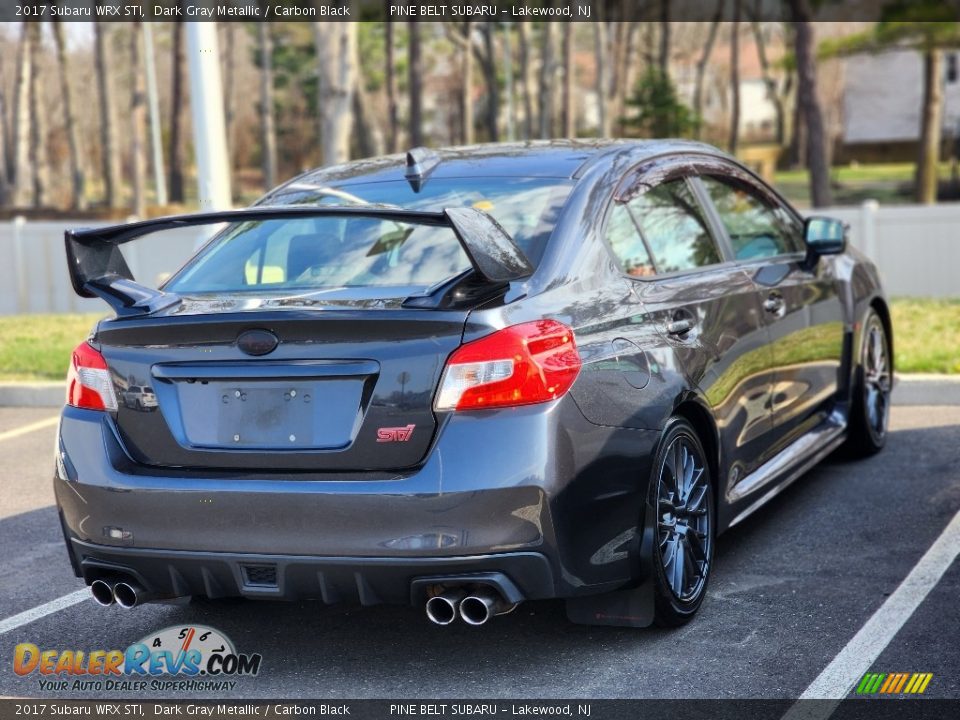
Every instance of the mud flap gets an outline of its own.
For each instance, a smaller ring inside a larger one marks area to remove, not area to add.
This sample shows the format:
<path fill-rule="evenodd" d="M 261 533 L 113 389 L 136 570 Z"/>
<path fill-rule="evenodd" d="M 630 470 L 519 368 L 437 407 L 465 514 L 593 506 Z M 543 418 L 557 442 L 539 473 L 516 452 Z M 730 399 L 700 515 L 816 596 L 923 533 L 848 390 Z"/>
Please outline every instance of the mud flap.
<path fill-rule="evenodd" d="M 566 599 L 566 611 L 568 619 L 574 623 L 589 625 L 602 625 L 637 628 L 650 626 L 654 619 L 654 598 L 653 581 L 650 579 L 635 588 L 620 590 L 600 595 Z"/>
<path fill-rule="evenodd" d="M 655 615 L 655 598 L 653 557 L 655 536 L 654 529 L 656 525 L 654 508 L 647 502 L 643 530 L 638 554 L 640 561 L 640 584 L 633 587 L 593 596 L 574 597 L 566 599 L 566 614 L 571 622 L 579 624 L 642 628 L 653 624 Z"/>

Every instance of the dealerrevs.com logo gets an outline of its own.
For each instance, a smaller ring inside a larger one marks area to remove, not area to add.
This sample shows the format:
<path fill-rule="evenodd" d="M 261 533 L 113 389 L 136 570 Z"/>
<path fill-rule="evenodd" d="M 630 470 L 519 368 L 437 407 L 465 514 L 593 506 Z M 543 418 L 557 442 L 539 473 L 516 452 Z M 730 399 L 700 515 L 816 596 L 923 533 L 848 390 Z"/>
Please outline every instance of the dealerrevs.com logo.
<path fill-rule="evenodd" d="M 226 691 L 236 687 L 236 677 L 255 676 L 260 672 L 262 655 L 238 653 L 232 641 L 222 632 L 207 626 L 191 625 L 169 627 L 147 636 L 123 650 L 115 649 L 74 650 L 42 649 L 31 643 L 19 643 L 14 650 L 14 672 L 21 676 L 38 675 L 40 690 L 120 691 L 124 692 L 150 690 L 175 691 Z"/>

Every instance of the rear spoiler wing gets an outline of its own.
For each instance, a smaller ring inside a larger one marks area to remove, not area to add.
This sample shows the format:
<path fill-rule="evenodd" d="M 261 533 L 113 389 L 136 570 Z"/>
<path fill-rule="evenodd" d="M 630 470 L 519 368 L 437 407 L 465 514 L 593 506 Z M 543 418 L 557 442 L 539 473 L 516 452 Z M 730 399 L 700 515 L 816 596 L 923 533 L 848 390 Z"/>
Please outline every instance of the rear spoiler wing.
<path fill-rule="evenodd" d="M 211 224 L 323 217 L 362 217 L 450 227 L 463 248 L 474 270 L 486 284 L 501 285 L 530 276 L 534 270 L 526 256 L 497 222 L 485 212 L 474 208 L 447 208 L 439 213 L 375 207 L 256 207 L 248 209 L 172 216 L 107 227 L 65 231 L 65 242 L 69 273 L 74 291 L 82 297 L 101 297 L 120 315 L 148 314 L 181 302 L 175 294 L 152 289 L 137 283 L 119 248 L 123 244 L 158 231 Z"/>

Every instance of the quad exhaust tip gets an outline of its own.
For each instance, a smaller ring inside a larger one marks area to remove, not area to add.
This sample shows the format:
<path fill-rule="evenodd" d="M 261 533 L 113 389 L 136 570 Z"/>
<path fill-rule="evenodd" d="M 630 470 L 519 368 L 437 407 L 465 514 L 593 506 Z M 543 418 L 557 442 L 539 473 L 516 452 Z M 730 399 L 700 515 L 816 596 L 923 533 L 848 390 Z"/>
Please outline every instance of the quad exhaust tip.
<path fill-rule="evenodd" d="M 114 594 L 114 587 L 110 582 L 100 579 L 92 581 L 90 588 L 91 594 L 95 602 L 104 607 L 112 605 L 115 601 Z"/>
<path fill-rule="evenodd" d="M 459 588 L 453 588 L 428 599 L 425 606 L 426 615 L 431 622 L 443 626 L 449 625 L 456 620 L 460 603 L 466 594 L 464 590 Z"/>
<path fill-rule="evenodd" d="M 487 589 L 479 589 L 463 599 L 459 605 L 459 613 L 462 620 L 469 625 L 478 626 L 485 624 L 497 613 L 497 608 L 502 599 L 495 593 Z"/>
<path fill-rule="evenodd" d="M 131 609 L 138 605 L 142 600 L 143 593 L 141 588 L 133 582 L 117 582 L 113 589 L 113 594 L 115 602 L 121 607 L 125 609 Z"/>

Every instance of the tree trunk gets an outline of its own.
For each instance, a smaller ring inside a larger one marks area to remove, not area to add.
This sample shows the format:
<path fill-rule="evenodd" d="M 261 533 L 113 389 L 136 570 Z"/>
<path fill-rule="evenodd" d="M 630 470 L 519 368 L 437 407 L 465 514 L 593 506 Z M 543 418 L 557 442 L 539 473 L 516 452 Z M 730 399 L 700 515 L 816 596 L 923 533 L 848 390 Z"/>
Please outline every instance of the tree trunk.
<path fill-rule="evenodd" d="M 81 164 L 78 129 L 72 85 L 69 78 L 65 35 L 62 22 L 56 19 L 52 24 L 53 33 L 55 42 L 60 85 L 60 91 L 64 105 L 64 121 L 67 138 L 69 156 L 70 176 L 70 208 L 80 210 L 87 208 L 84 185 L 84 178 Z"/>
<path fill-rule="evenodd" d="M 328 166 L 342 163 L 348 160 L 350 155 L 350 133 L 352 125 L 353 92 L 356 84 L 357 42 L 357 27 L 355 22 L 314 22 L 314 28 L 316 53 L 318 64 L 318 110 L 320 115 L 321 133 L 320 143 L 322 164 Z"/>
<path fill-rule="evenodd" d="M 599 137 L 607 139 L 610 135 L 610 119 L 609 114 L 607 69 L 608 65 L 607 48 L 607 22 L 599 19 L 593 22 L 596 65 L 597 69 L 597 92 L 598 114 L 599 120 L 597 133 Z"/>
<path fill-rule="evenodd" d="M 496 61 L 494 40 L 495 24 L 491 22 L 485 22 L 482 26 L 482 35 L 484 43 L 484 51 L 481 64 L 483 72 L 487 98 L 486 115 L 487 131 L 489 142 L 499 142 L 499 86 L 496 71 Z"/>
<path fill-rule="evenodd" d="M 574 100 L 573 96 L 574 66 L 573 23 L 569 21 L 563 24 L 563 85 L 562 108 L 563 137 L 572 138 L 576 136 Z M 570 6 L 572 10 L 574 6 L 572 2 Z"/>
<path fill-rule="evenodd" d="M 31 120 L 30 115 L 30 90 L 32 79 L 32 69 L 33 54 L 31 48 L 34 33 L 30 29 L 30 23 L 22 23 L 21 37 L 17 61 L 14 101 L 13 150 L 13 171 L 11 175 L 12 191 L 12 204 L 17 207 L 25 207 L 30 203 L 32 193 L 30 163 Z"/>
<path fill-rule="evenodd" d="M 9 180 L 9 157 L 11 151 L 9 145 L 9 134 L 6 120 L 7 114 L 6 101 L 2 90 L 0 90 L 0 207 L 4 207 L 8 204 L 10 191 Z"/>
<path fill-rule="evenodd" d="M 739 40 L 740 28 L 741 0 L 734 0 L 733 11 L 733 19 L 731 23 L 730 55 L 731 110 L 728 146 L 730 153 L 735 155 L 738 148 L 740 116 L 740 73 Z"/>
<path fill-rule="evenodd" d="M 461 111 L 461 138 L 463 143 L 469 145 L 474 143 L 473 79 L 473 67 L 474 63 L 472 43 L 472 22 L 468 20 L 463 23 L 463 36 L 465 43 L 461 44 L 462 64 Z"/>
<path fill-rule="evenodd" d="M 806 130 L 806 156 L 810 179 L 811 200 L 814 207 L 827 206 L 832 202 L 824 125 L 822 114 L 816 90 L 816 70 L 813 46 L 812 26 L 810 20 L 811 14 L 806 0 L 790 0 L 791 12 L 794 20 L 796 65 L 798 76 L 798 95 L 797 99 Z"/>
<path fill-rule="evenodd" d="M 261 154 L 264 189 L 268 190 L 276 186 L 277 171 L 276 138 L 274 110 L 272 61 L 273 48 L 269 24 L 265 22 L 257 23 L 258 43 L 258 53 L 260 61 L 260 96 Z"/>
<path fill-rule="evenodd" d="M 409 114 L 409 129 L 410 143 L 412 147 L 418 147 L 423 145 L 422 111 L 422 80 L 423 76 L 420 41 L 420 27 L 418 21 L 408 21 L 408 85 L 410 109 Z"/>
<path fill-rule="evenodd" d="M 762 74 L 768 98 L 774 106 L 775 116 L 775 137 L 777 145 L 782 147 L 785 141 L 786 134 L 785 125 L 785 112 L 783 99 L 778 89 L 777 82 L 770 71 L 770 64 L 766 52 L 766 46 L 763 36 L 762 29 L 759 22 L 755 21 L 751 23 Z"/>
<path fill-rule="evenodd" d="M 182 21 L 175 21 L 173 31 L 172 72 L 171 117 L 168 163 L 169 167 L 169 202 L 182 204 L 185 200 L 184 187 L 185 142 L 186 138 L 184 125 L 185 107 L 185 65 L 184 42 L 184 25 Z"/>
<path fill-rule="evenodd" d="M 658 64 L 661 72 L 664 77 L 669 77 L 670 71 L 671 24 L 670 21 L 670 0 L 661 0 L 660 9 L 660 41 L 658 57 Z"/>
<path fill-rule="evenodd" d="M 696 66 L 693 99 L 693 110 L 696 117 L 696 138 L 702 137 L 703 116 L 703 93 L 706 71 L 719 29 L 724 7 L 725 0 L 717 0 L 717 5 L 711 23 L 707 38 L 701 55 Z"/>
<path fill-rule="evenodd" d="M 624 131 L 624 118 L 627 96 L 634 86 L 634 79 L 637 63 L 633 62 L 633 58 L 635 46 L 635 37 L 640 23 L 632 21 L 620 21 L 616 23 L 618 31 L 612 68 L 612 80 L 609 93 L 610 101 L 611 127 L 615 123 L 617 134 L 622 135 Z"/>
<path fill-rule="evenodd" d="M 541 24 L 542 40 L 539 101 L 539 134 L 541 139 L 549 139 L 553 133 L 554 105 L 554 96 L 553 92 L 555 68 L 553 54 L 553 22 L 545 22 Z"/>
<path fill-rule="evenodd" d="M 141 36 L 140 22 L 134 22 L 132 26 L 130 50 L 131 92 L 131 161 L 133 196 L 132 201 L 132 213 L 142 219 L 146 214 L 146 199 L 145 195 L 146 179 L 146 145 L 145 141 L 146 125 L 146 101 L 141 63 L 141 50 L 140 46 Z"/>
<path fill-rule="evenodd" d="M 523 121 L 522 132 L 524 141 L 532 138 L 534 133 L 534 108 L 532 90 L 533 80 L 532 75 L 534 66 L 530 60 L 530 40 L 528 23 L 522 22 L 517 24 L 519 37 L 519 77 L 521 101 L 523 105 Z"/>
<path fill-rule="evenodd" d="M 30 161 L 32 172 L 32 203 L 34 207 L 46 207 L 49 203 L 49 162 L 47 136 L 47 117 L 42 70 L 42 25 L 38 22 L 28 24 L 33 35 L 31 44 L 32 62 L 32 72 L 30 84 L 31 133 Z"/>
<path fill-rule="evenodd" d="M 108 36 L 110 24 L 97 21 L 94 26 L 97 85 L 99 92 L 101 155 L 103 176 L 105 187 L 105 204 L 111 208 L 118 207 L 121 188 L 117 134 L 112 93 L 112 83 L 109 69 L 113 67 L 110 57 L 109 39 Z"/>
<path fill-rule="evenodd" d="M 373 107 L 363 79 L 362 66 L 358 57 L 356 65 L 357 69 L 353 98 L 354 120 L 354 132 L 357 138 L 357 147 L 361 157 L 373 157 L 383 155 L 385 151 L 385 138 L 375 111 Z"/>
<path fill-rule="evenodd" d="M 398 151 L 399 143 L 399 125 L 397 99 L 395 69 L 394 44 L 394 30 L 395 26 L 393 20 L 387 20 L 385 24 L 385 68 L 388 109 L 388 138 L 389 152 L 394 153 Z M 387 0 L 387 13 L 389 16 L 389 0 Z"/>
<path fill-rule="evenodd" d="M 943 92 L 941 83 L 942 73 L 942 51 L 936 48 L 926 48 L 923 55 L 924 72 L 923 81 L 923 101 L 921 119 L 920 139 L 916 173 L 915 196 L 916 203 L 933 204 L 937 202 L 938 188 L 938 171 L 942 128 Z"/>

